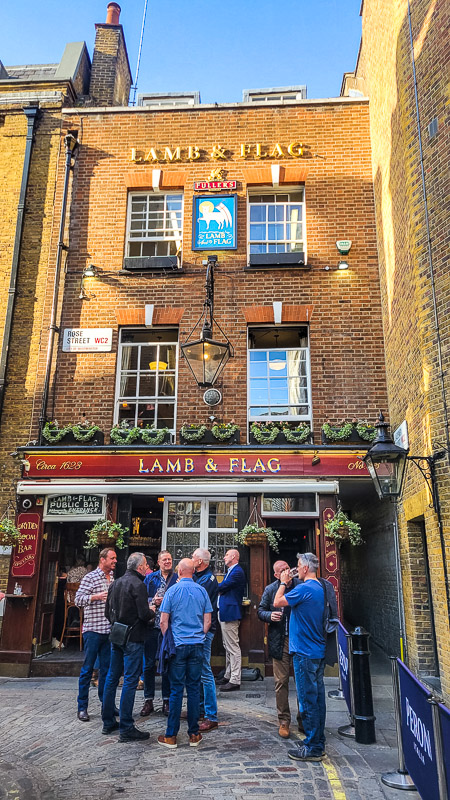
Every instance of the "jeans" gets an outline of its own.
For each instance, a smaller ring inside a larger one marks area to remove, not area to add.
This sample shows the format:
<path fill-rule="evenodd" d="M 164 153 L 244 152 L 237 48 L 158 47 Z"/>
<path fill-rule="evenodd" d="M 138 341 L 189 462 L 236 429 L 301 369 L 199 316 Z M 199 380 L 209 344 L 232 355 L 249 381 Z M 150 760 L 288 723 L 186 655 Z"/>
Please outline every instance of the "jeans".
<path fill-rule="evenodd" d="M 162 639 L 161 631 L 157 628 L 153 628 L 148 631 L 146 639 L 144 643 L 144 667 L 143 671 L 144 681 L 144 699 L 154 699 L 155 695 L 156 658 Z M 162 696 L 163 700 L 169 699 L 171 690 L 169 677 L 166 673 L 162 673 Z"/>
<path fill-rule="evenodd" d="M 109 640 L 109 634 L 103 634 L 90 631 L 83 634 L 83 644 L 85 655 L 85 659 L 79 675 L 78 711 L 87 710 L 89 697 L 89 688 L 95 663 L 97 658 L 99 662 L 98 695 L 101 703 L 102 701 L 106 676 L 108 672 L 110 662 L 111 646 Z"/>
<path fill-rule="evenodd" d="M 326 711 L 325 692 L 323 678 L 325 663 L 325 659 L 312 659 L 295 653 L 293 659 L 296 686 L 303 724 L 306 736 L 303 742 L 311 755 L 321 755 L 325 748 L 325 732 L 324 734 Z"/>
<path fill-rule="evenodd" d="M 176 647 L 176 654 L 169 662 L 169 675 L 171 688 L 169 714 L 166 732 L 167 737 L 176 736 L 179 730 L 184 687 L 186 687 L 187 699 L 188 731 L 189 735 L 198 734 L 199 729 L 198 720 L 199 716 L 200 686 L 203 662 L 203 644 L 187 644 Z"/>
<path fill-rule="evenodd" d="M 210 663 L 212 642 L 214 638 L 214 632 L 208 632 L 205 637 L 203 648 L 203 661 L 201 678 L 201 682 L 203 690 L 203 702 L 201 702 L 201 707 L 207 720 L 217 721 L 217 704 L 216 689 L 214 677 Z"/>
<path fill-rule="evenodd" d="M 111 645 L 111 662 L 105 684 L 103 697 L 102 716 L 104 727 L 109 728 L 113 727 L 115 720 L 114 713 L 116 690 L 123 671 L 124 678 L 120 702 L 119 733 L 125 732 L 134 726 L 132 715 L 136 691 L 142 667 L 143 642 L 128 642 L 125 646 Z"/>
<path fill-rule="evenodd" d="M 285 723 L 290 724 L 291 720 L 291 714 L 289 704 L 289 676 L 292 657 L 289 653 L 289 647 L 288 636 L 285 636 L 282 658 L 278 659 L 273 658 L 273 672 L 275 687 L 275 691 L 278 719 L 280 724 Z M 297 721 L 299 725 L 301 721 L 300 709 L 298 706 L 297 711 Z"/>

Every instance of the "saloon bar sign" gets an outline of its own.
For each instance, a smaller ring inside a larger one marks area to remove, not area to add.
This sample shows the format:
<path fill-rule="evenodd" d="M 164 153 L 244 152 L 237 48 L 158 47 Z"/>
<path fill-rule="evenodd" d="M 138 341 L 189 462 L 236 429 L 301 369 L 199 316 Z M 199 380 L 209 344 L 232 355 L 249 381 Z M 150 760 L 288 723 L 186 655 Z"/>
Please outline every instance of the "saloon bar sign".
<path fill-rule="evenodd" d="M 92 520 L 102 518 L 105 514 L 106 496 L 102 495 L 88 494 L 80 494 L 78 495 L 52 495 L 47 497 L 45 501 L 44 516 L 44 520 L 49 521 L 57 521 L 62 519 L 66 521 L 75 520 Z"/>
<path fill-rule="evenodd" d="M 36 558 L 38 550 L 38 545 L 40 526 L 40 516 L 34 513 L 30 514 L 22 513 L 18 515 L 17 526 L 23 537 L 20 543 L 14 548 L 13 552 L 11 568 L 11 575 L 14 577 L 32 577 L 36 569 Z"/>
<path fill-rule="evenodd" d="M 134 453 L 94 453 L 88 452 L 65 454 L 42 452 L 26 454 L 27 467 L 23 477 L 61 480 L 69 478 L 77 479 L 85 477 L 108 478 L 140 477 L 146 479 L 166 477 L 211 477 L 215 478 L 258 477 L 292 477 L 296 476 L 321 477 L 368 477 L 368 471 L 358 452 L 321 454 L 319 463 L 315 462 L 311 453 L 264 451 L 253 453 L 246 451 L 236 451 L 199 453 L 187 450 L 182 452 L 175 450 L 171 453 L 146 453 L 138 450 Z"/>

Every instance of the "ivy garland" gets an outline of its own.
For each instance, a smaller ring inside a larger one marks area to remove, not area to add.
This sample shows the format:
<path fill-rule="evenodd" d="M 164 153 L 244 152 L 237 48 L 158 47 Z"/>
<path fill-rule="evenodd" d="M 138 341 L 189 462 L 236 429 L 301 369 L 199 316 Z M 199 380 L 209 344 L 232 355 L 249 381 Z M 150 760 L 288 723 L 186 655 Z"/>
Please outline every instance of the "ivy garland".
<path fill-rule="evenodd" d="M 291 429 L 288 427 L 283 427 L 282 432 L 286 440 L 291 443 L 302 443 L 306 441 L 310 435 L 311 431 L 310 427 L 307 425 L 300 425 L 295 428 Z"/>
<path fill-rule="evenodd" d="M 225 441 L 231 438 L 235 434 L 238 429 L 237 425 L 233 423 L 215 423 L 211 429 L 212 433 L 215 438 L 221 441 Z"/>
<path fill-rule="evenodd" d="M 96 432 L 100 430 L 99 426 L 95 425 L 91 425 L 87 421 L 80 424 L 74 425 L 72 426 L 71 430 L 74 437 L 77 441 L 84 442 L 90 441 L 94 436 Z"/>
<path fill-rule="evenodd" d="M 42 433 L 43 438 L 50 443 L 59 443 L 67 434 L 72 433 L 76 441 L 85 442 L 90 441 L 94 436 L 96 432 L 100 430 L 99 426 L 92 425 L 86 420 L 78 424 L 60 427 L 58 422 L 55 419 L 54 421 L 45 423 Z"/>
<path fill-rule="evenodd" d="M 147 444 L 152 444 L 157 445 L 162 444 L 167 434 L 169 434 L 169 429 L 165 427 L 160 429 L 149 427 L 151 428 L 140 429 L 140 435 L 143 441 Z"/>
<path fill-rule="evenodd" d="M 260 424 L 253 422 L 250 429 L 253 436 L 259 444 L 269 444 L 273 443 L 276 439 L 281 429 L 275 424 L 270 425 Z"/>
<path fill-rule="evenodd" d="M 377 434 L 377 430 L 374 426 L 367 423 L 358 422 L 355 427 L 357 432 L 361 439 L 366 441 L 371 442 L 375 439 Z"/>
<path fill-rule="evenodd" d="M 333 426 L 326 422 L 322 426 L 322 430 L 327 438 L 333 441 L 340 441 L 348 439 L 350 437 L 353 430 L 353 423 L 351 422 L 345 423 L 341 426 Z"/>
<path fill-rule="evenodd" d="M 43 428 L 42 433 L 43 438 L 47 441 L 51 443 L 57 443 L 63 439 L 72 429 L 71 426 L 65 426 L 60 428 L 56 419 L 54 421 L 46 423 Z"/>
<path fill-rule="evenodd" d="M 186 424 L 181 427 L 180 432 L 184 439 L 188 441 L 200 441 L 203 437 L 207 429 L 206 425 L 190 425 Z"/>
<path fill-rule="evenodd" d="M 134 427 L 130 428 L 122 424 L 121 425 L 113 427 L 110 432 L 110 438 L 113 443 L 118 444 L 131 444 L 138 439 L 142 432 L 142 428 Z"/>

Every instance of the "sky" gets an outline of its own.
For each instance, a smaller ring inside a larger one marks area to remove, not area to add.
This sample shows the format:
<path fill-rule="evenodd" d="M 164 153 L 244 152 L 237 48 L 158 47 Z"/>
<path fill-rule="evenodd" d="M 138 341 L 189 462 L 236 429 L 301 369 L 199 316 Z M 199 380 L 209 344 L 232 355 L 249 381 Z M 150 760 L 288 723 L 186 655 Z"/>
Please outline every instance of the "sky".
<path fill-rule="evenodd" d="M 175 0 L 159 3 L 149 0 L 137 92 L 155 92 L 200 90 L 202 103 L 238 102 L 242 100 L 242 90 L 307 84 L 308 99 L 339 96 L 343 72 L 354 70 L 360 41 L 361 21 L 359 16 L 360 0 L 283 0 L 218 0 Z M 60 62 L 66 42 L 86 41 L 91 57 L 95 38 L 95 23 L 106 21 L 107 0 L 77 0 L 71 4 L 56 0 L 11 0 L 3 5 L 0 33 L 0 59 L 5 66 Z M 123 26 L 133 80 L 135 75 L 144 4 L 144 0 L 118 0 L 122 9 L 120 21 Z"/>

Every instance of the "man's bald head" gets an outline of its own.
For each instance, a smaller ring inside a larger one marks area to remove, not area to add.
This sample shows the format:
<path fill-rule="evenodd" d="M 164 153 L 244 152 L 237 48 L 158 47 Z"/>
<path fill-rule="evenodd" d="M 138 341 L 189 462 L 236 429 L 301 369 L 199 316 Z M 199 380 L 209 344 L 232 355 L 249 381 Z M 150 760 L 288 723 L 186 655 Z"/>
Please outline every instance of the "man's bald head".
<path fill-rule="evenodd" d="M 283 570 L 289 569 L 289 566 L 286 561 L 282 560 L 279 560 L 275 562 L 273 566 L 273 570 L 275 578 L 279 579 Z"/>
<path fill-rule="evenodd" d="M 235 549 L 230 549 L 225 553 L 224 560 L 225 566 L 228 568 L 237 564 L 238 564 L 240 557 L 239 551 Z"/>
<path fill-rule="evenodd" d="M 179 577 L 188 577 L 192 578 L 194 571 L 194 563 L 192 559 L 187 558 L 183 559 L 179 562 L 178 569 L 178 573 Z"/>

